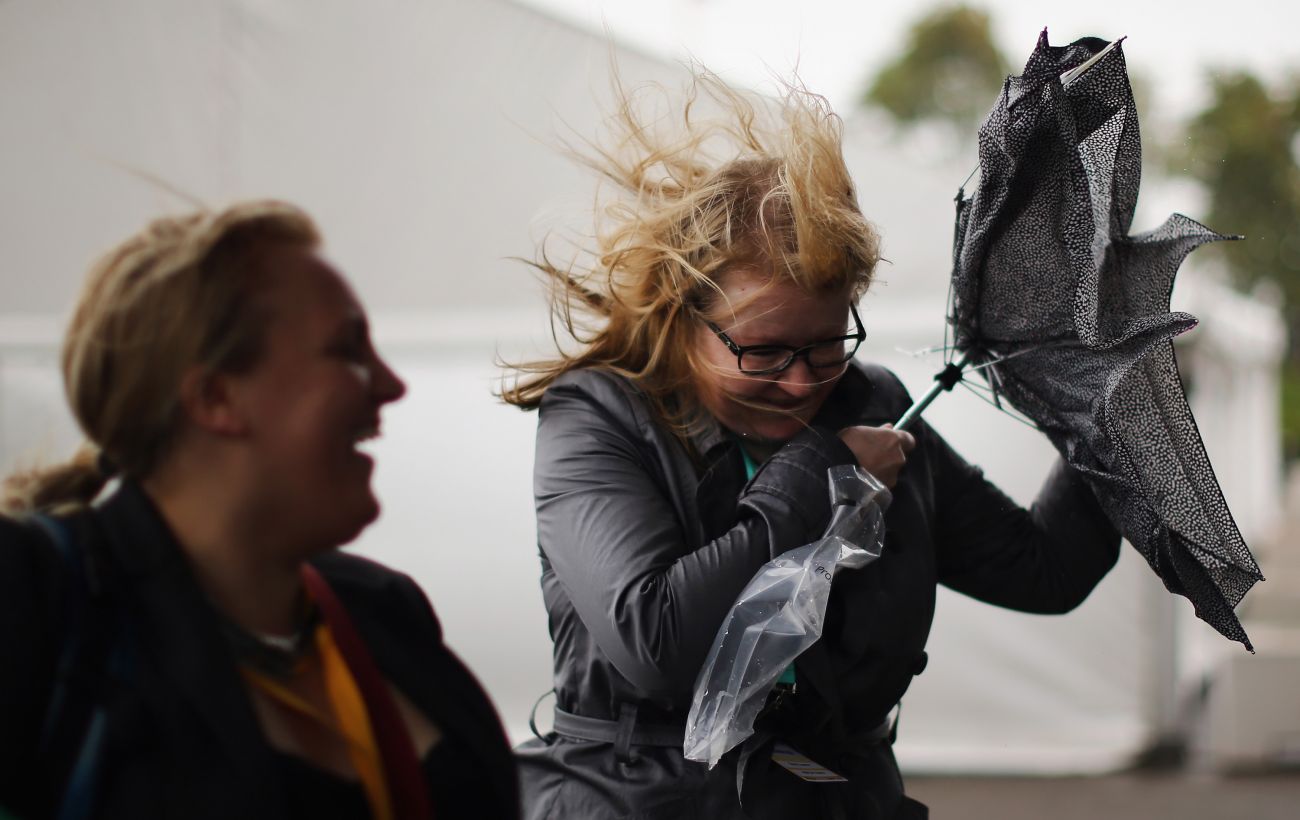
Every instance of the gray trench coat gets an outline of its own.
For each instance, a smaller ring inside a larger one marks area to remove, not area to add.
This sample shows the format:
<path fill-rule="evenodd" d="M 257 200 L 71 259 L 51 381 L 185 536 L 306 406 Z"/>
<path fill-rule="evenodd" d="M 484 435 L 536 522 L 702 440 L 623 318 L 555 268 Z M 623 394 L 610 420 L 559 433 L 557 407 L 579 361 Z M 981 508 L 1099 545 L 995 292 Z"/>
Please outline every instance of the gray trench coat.
<path fill-rule="evenodd" d="M 733 438 L 715 422 L 695 432 L 693 458 L 632 385 L 616 375 L 592 370 L 569 373 L 548 389 L 540 408 L 535 469 L 535 490 L 543 592 L 554 649 L 554 684 L 558 711 L 596 720 L 611 733 L 561 732 L 519 747 L 526 818 L 551 818 L 881 818 L 925 817 L 925 807 L 906 798 L 888 739 L 880 740 L 878 729 L 924 665 L 937 583 L 995 605 L 1036 613 L 1066 612 L 1081 603 L 1117 559 L 1119 538 L 1078 476 L 1058 462 L 1029 511 L 1014 504 L 922 421 L 914 430 L 918 442 L 894 489 L 883 556 L 867 568 L 837 575 L 821 640 L 796 661 L 797 693 L 759 724 L 765 735 L 778 736 L 810 758 L 848 778 L 847 784 L 806 783 L 776 766 L 766 746 L 746 756 L 743 794 L 738 788 L 736 751 L 711 770 L 683 758 L 680 739 L 696 676 L 725 614 L 746 582 L 771 557 L 819 538 L 830 517 L 826 472 L 831 465 L 855 463 L 852 453 L 834 433 L 848 425 L 893 422 L 911 402 L 896 376 L 881 367 L 852 365 L 809 428 L 785 445 L 746 483 L 742 454 Z"/>

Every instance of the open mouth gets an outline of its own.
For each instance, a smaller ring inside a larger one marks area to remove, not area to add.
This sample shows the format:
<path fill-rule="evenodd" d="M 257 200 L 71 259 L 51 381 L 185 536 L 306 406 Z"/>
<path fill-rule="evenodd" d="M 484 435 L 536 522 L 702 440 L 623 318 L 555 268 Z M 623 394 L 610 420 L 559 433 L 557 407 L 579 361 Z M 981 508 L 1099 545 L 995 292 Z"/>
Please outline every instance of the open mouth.
<path fill-rule="evenodd" d="M 353 450 L 361 454 L 370 455 L 370 451 L 374 442 L 378 440 L 381 434 L 378 422 L 375 422 L 360 429 L 354 434 L 353 441 Z"/>

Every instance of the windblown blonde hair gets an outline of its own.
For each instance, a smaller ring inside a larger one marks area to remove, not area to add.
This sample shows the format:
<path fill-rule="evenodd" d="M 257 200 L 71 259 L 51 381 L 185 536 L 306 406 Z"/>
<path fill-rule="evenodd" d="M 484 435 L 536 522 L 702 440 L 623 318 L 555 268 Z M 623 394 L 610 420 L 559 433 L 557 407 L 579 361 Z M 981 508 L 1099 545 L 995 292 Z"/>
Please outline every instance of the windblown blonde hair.
<path fill-rule="evenodd" d="M 697 71 L 684 94 L 677 97 L 657 85 L 627 93 L 615 78 L 616 105 L 607 139 L 569 152 L 612 184 L 614 194 L 598 200 L 591 264 L 556 265 L 542 246 L 534 265 L 551 285 L 552 328 L 557 340 L 557 358 L 512 365 L 501 393 L 503 400 L 524 409 L 536 409 L 549 385 L 570 370 L 595 367 L 621 374 L 645 392 L 660 418 L 683 436 L 700 409 L 691 382 L 700 366 L 689 343 L 700 314 L 708 315 L 718 307 L 721 275 L 742 268 L 769 274 L 772 282 L 787 280 L 813 295 L 844 290 L 854 300 L 868 289 L 878 258 L 879 237 L 861 213 L 842 153 L 842 123 L 824 98 L 796 84 L 785 84 L 778 99 L 742 93 L 709 72 Z M 660 102 L 660 116 L 651 115 L 647 102 Z M 703 115 L 702 108 L 716 109 L 716 115 Z"/>
<path fill-rule="evenodd" d="M 145 479 L 167 453 L 181 424 L 179 397 L 181 379 L 194 364 L 215 372 L 241 372 L 257 362 L 269 317 L 255 299 L 266 277 L 256 255 L 270 243 L 319 244 L 319 235 L 311 219 L 294 205 L 270 200 L 239 203 L 224 210 L 158 219 L 105 255 L 91 270 L 64 339 L 61 362 L 67 399 L 88 443 L 66 464 L 18 473 L 6 479 L 0 507 L 9 512 L 74 505 L 91 501 L 114 471 Z"/>

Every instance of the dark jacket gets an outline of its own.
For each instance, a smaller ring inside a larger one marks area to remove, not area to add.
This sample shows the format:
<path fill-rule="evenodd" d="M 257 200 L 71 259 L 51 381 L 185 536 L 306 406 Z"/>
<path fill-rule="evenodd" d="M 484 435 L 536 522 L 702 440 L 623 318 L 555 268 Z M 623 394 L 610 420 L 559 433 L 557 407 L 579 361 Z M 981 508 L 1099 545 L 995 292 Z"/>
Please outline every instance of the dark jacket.
<path fill-rule="evenodd" d="M 106 614 L 119 613 L 132 659 L 126 681 L 106 685 L 108 731 L 95 818 L 152 818 L 282 818 L 290 815 L 273 754 L 263 735 L 226 640 L 179 547 L 148 498 L 134 483 L 127 482 L 87 517 L 86 538 L 93 556 L 102 556 Z M 341 600 L 385 677 L 449 735 L 455 735 L 479 761 L 492 800 L 477 817 L 517 818 L 516 773 L 499 720 L 477 681 L 442 643 L 440 627 L 424 595 L 408 577 L 361 558 L 334 551 L 313 562 Z M 70 585 L 67 568 L 50 543 L 30 525 L 0 518 L 0 804 L 23 817 L 43 817 L 50 811 L 52 776 L 36 753 L 61 648 L 69 636 L 64 622 Z"/>
<path fill-rule="evenodd" d="M 819 538 L 829 519 L 826 468 L 855 461 L 835 432 L 848 425 L 892 423 L 911 403 L 898 379 L 882 368 L 854 365 L 840 381 L 811 426 L 774 454 L 747 484 L 739 446 L 716 422 L 694 433 L 695 458 L 652 414 L 648 402 L 624 379 L 598 371 L 571 372 L 547 390 L 539 414 L 535 483 L 543 592 L 553 638 L 557 707 L 577 715 L 613 720 L 632 704 L 641 723 L 681 726 L 690 707 L 693 684 L 718 627 L 741 589 L 766 560 Z M 938 582 L 991 604 L 1037 613 L 1065 612 L 1078 605 L 1116 561 L 1119 539 L 1081 479 L 1059 462 L 1029 511 L 1017 506 L 922 421 L 913 429 L 917 442 L 893 492 L 883 556 L 865 569 L 837 574 L 822 639 L 796 661 L 798 693 L 767 725 L 811 759 L 850 778 L 842 785 L 804 783 L 770 763 L 770 753 L 753 755 L 746 770 L 744 813 L 738 803 L 735 752 L 712 770 L 684 760 L 680 748 L 637 748 L 634 762 L 618 762 L 610 744 L 557 737 L 520 747 L 525 810 L 529 818 L 695 818 L 843 816 L 870 818 L 923 816 L 924 809 L 906 800 L 889 744 L 868 740 L 923 668 Z"/>

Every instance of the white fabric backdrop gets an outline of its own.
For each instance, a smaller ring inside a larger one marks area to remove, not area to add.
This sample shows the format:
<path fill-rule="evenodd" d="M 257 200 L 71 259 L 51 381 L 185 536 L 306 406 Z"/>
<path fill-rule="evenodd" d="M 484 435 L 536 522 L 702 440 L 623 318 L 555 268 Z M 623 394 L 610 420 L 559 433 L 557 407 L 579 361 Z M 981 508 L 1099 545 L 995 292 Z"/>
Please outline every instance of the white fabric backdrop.
<path fill-rule="evenodd" d="M 504 257 L 531 254 L 533 237 L 588 203 L 592 181 L 545 144 L 566 122 L 591 134 L 602 116 L 594 98 L 608 81 L 609 44 L 505 0 L 294 2 L 290 0 L 120 0 L 105 5 L 59 0 L 11 0 L 0 4 L 0 450 L 0 469 L 36 455 L 61 456 L 76 442 L 61 402 L 54 364 L 58 333 L 90 258 L 155 215 L 187 206 L 120 167 L 147 172 L 208 203 L 270 194 L 302 204 L 322 222 L 330 252 L 351 275 L 374 314 L 379 340 L 411 385 L 410 396 L 387 415 L 377 480 L 386 513 L 356 547 L 415 575 L 445 621 L 449 641 L 482 677 L 516 739 L 523 739 L 531 700 L 549 687 L 549 646 L 540 598 L 530 490 L 533 417 L 494 403 L 492 355 L 536 345 L 544 318 L 540 292 L 524 267 Z M 1207 630 L 1193 624 L 1131 551 L 1090 601 L 1069 617 L 1040 618 L 999 611 L 944 592 L 930 648 L 932 661 L 906 700 L 899 751 L 912 769 L 1086 771 L 1122 765 L 1171 718 L 1176 669 L 1192 681 L 1216 650 L 1195 651 Z M 953 189 L 969 169 L 924 167 L 875 135 L 870 119 L 851 119 L 848 151 L 866 214 L 881 226 L 890 263 L 863 308 L 870 338 L 863 354 L 895 367 L 915 393 L 925 389 L 936 364 L 895 353 L 940 342 Z M 1027 503 L 1053 456 L 1041 437 L 964 394 L 942 399 L 926 417 L 1016 499 Z M 1210 411 L 1254 432 L 1248 442 L 1230 425 L 1205 431 L 1234 507 L 1238 485 L 1260 495 L 1242 525 L 1260 526 L 1276 493 L 1276 465 L 1267 463 L 1270 376 L 1242 392 L 1202 390 Z M 624 79 L 679 82 L 683 70 L 635 51 L 613 47 Z M 1242 369 L 1229 344 L 1214 349 L 1227 374 Z M 1220 300 L 1208 299 L 1202 314 L 1209 324 Z"/>

